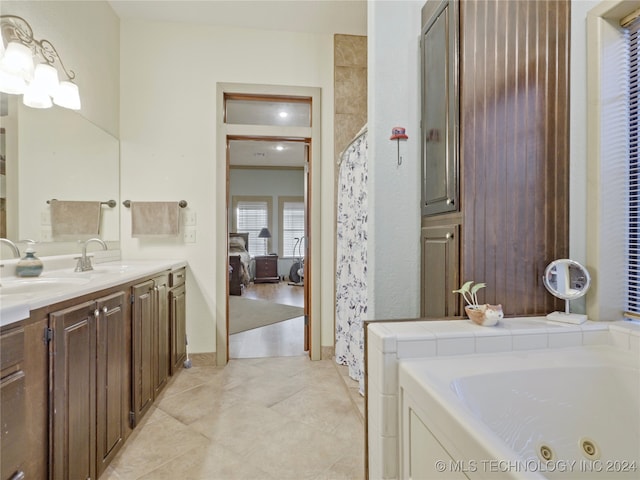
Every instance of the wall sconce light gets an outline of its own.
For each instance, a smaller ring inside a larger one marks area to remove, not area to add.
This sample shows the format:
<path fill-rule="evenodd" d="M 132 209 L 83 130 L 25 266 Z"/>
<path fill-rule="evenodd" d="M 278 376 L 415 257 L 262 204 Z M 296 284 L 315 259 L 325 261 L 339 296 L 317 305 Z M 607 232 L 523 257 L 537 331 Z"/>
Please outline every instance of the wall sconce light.
<path fill-rule="evenodd" d="M 18 16 L 10 15 L 0 15 L 1 40 L 0 45 L 0 92 L 19 95 L 23 95 L 23 103 L 29 107 L 38 108 L 51 108 L 53 103 L 59 106 L 74 110 L 80 110 L 81 104 L 78 87 L 73 81 L 76 73 L 66 70 L 55 47 L 46 39 L 36 40 L 33 35 L 33 30 L 26 20 Z M 60 67 L 66 76 L 66 80 L 59 81 L 59 73 L 56 64 Z"/>

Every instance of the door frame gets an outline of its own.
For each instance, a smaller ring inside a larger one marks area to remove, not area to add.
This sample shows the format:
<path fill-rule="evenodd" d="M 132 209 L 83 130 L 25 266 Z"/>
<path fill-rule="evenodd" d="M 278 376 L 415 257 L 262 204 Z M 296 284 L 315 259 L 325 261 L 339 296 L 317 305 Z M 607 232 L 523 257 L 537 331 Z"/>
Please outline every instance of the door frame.
<path fill-rule="evenodd" d="M 321 359 L 320 282 L 320 229 L 321 215 L 320 209 L 321 175 L 321 116 L 320 112 L 321 96 L 321 88 L 288 86 L 230 83 L 217 83 L 216 102 L 216 190 L 215 221 L 217 234 L 215 238 L 216 320 L 216 355 L 217 365 L 226 365 L 229 359 L 228 334 L 228 206 L 229 178 L 227 136 L 250 136 L 304 138 L 310 139 L 309 166 L 309 196 L 307 200 L 307 210 L 309 214 L 308 227 L 307 257 L 305 263 L 305 289 L 308 293 L 305 303 L 309 335 L 309 355 L 312 360 Z M 311 98 L 311 127 L 290 127 L 243 125 L 230 125 L 225 123 L 225 94 L 255 95 Z"/>

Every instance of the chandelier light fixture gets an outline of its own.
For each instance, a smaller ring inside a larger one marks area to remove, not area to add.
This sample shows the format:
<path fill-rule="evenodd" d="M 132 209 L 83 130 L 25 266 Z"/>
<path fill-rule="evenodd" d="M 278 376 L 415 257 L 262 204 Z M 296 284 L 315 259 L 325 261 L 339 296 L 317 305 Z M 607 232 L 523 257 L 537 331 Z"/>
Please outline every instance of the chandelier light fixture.
<path fill-rule="evenodd" d="M 74 83 L 75 73 L 67 70 L 54 46 L 46 39 L 38 40 L 34 38 L 33 31 L 28 22 L 19 16 L 9 15 L 0 15 L 1 40 L 0 45 L 0 91 L 9 94 L 23 95 L 23 104 L 35 108 L 50 108 L 53 104 L 73 110 L 79 110 L 81 106 L 78 86 Z M 67 78 L 59 81 L 59 67 Z"/>

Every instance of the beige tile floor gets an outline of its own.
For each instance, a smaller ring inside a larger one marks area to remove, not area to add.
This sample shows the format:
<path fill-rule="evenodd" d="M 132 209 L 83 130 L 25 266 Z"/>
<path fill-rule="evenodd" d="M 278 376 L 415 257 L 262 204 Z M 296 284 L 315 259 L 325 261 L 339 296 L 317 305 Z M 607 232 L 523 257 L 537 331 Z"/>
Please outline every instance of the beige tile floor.
<path fill-rule="evenodd" d="M 194 367 L 182 370 L 175 376 L 102 476 L 100 480 L 144 479 L 243 480 L 298 479 L 363 479 L 364 473 L 362 398 L 357 393 L 357 384 L 345 376 L 345 369 L 336 365 L 334 360 L 310 361 L 306 355 L 274 358 L 232 359 L 226 367 Z"/>

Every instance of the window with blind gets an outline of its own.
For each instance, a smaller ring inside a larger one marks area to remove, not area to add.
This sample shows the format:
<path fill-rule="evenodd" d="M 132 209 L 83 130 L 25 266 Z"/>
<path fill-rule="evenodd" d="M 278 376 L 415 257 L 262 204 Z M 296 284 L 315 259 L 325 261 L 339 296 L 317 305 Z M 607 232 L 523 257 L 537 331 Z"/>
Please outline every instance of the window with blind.
<path fill-rule="evenodd" d="M 269 239 L 257 237 L 261 230 L 266 227 L 270 229 L 271 207 L 271 203 L 270 199 L 245 197 L 239 198 L 233 197 L 234 213 L 234 219 L 235 231 L 241 233 L 249 233 L 249 246 L 248 250 L 251 256 L 267 255 L 268 251 L 268 243 Z"/>
<path fill-rule="evenodd" d="M 304 217 L 305 213 L 304 206 L 304 202 L 302 197 L 296 197 L 292 198 L 280 198 L 280 220 L 281 256 L 286 257 L 298 257 L 304 255 L 304 243 L 301 245 L 296 245 L 297 239 L 305 237 L 304 224 Z"/>
<path fill-rule="evenodd" d="M 639 164 L 639 122 L 640 106 L 639 102 L 640 88 L 640 19 L 636 16 L 631 21 L 627 20 L 627 24 L 622 22 L 628 33 L 629 77 L 628 107 L 629 123 L 629 140 L 628 163 L 629 173 L 628 192 L 627 259 L 627 281 L 626 310 L 630 317 L 640 318 L 640 259 L 639 225 L 640 221 L 639 214 L 639 177 L 640 173 Z"/>

